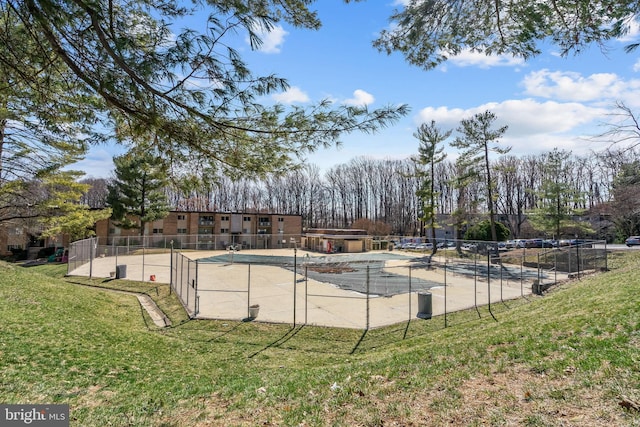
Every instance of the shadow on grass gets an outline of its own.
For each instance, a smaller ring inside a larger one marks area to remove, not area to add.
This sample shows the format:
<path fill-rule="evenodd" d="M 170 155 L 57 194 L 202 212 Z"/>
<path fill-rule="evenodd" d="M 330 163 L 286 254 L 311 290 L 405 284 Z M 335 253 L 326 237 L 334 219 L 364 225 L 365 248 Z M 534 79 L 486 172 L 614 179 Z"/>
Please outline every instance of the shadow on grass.
<path fill-rule="evenodd" d="M 248 360 L 272 349 L 311 353 L 352 355 L 384 348 L 405 340 L 417 339 L 452 328 L 463 328 L 474 323 L 489 319 L 499 321 L 499 315 L 531 302 L 528 297 L 491 304 L 491 311 L 488 306 L 475 306 L 466 310 L 435 316 L 430 319 L 414 319 L 393 325 L 368 330 L 324 327 L 307 325 L 272 324 L 254 321 L 208 320 L 188 319 L 157 332 L 167 336 L 175 335 L 196 343 L 211 344 L 215 343 L 248 347 Z M 110 283 L 114 279 L 105 279 L 100 285 L 66 280 L 79 285 L 130 292 L 127 286 Z M 145 316 L 144 321 L 148 329 L 152 330 Z M 154 292 L 146 287 L 147 294 Z"/>
<path fill-rule="evenodd" d="M 492 304 L 490 312 L 488 306 L 473 307 L 466 310 L 447 314 L 446 321 L 444 315 L 436 316 L 430 319 L 413 319 L 409 321 L 385 327 L 365 330 L 359 329 L 334 328 L 306 325 L 289 325 L 254 322 L 192 319 L 159 332 L 168 336 L 175 335 L 195 343 L 218 344 L 247 348 L 247 358 L 251 359 L 272 349 L 312 354 L 339 355 L 351 355 L 373 351 L 395 345 L 403 340 L 421 339 L 450 329 L 470 327 L 475 324 L 489 320 L 493 323 L 500 320 L 500 315 L 529 303 L 527 299 L 510 300 L 507 304 L 501 302 Z"/>

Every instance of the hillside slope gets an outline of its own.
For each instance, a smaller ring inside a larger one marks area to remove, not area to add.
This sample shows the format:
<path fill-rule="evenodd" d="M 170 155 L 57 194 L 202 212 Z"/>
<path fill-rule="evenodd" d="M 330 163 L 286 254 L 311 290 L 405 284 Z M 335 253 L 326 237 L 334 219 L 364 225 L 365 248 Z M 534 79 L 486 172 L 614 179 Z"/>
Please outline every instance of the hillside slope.
<path fill-rule="evenodd" d="M 611 271 L 566 284 L 541 297 L 495 305 L 492 316 L 485 308 L 449 316 L 446 329 L 442 317 L 377 330 L 361 331 L 282 325 L 188 320 L 173 312 L 173 328 L 154 328 L 135 297 L 80 285 L 78 280 L 60 277 L 59 271 L 47 266 L 26 268 L 0 263 L 0 403 L 70 403 L 73 426 L 346 425 L 411 425 L 640 426 L 640 414 L 635 406 L 640 400 L 640 253 L 632 252 L 611 259 Z M 89 284 L 115 288 L 132 287 L 136 284 L 100 281 Z M 157 295 L 168 295 L 167 289 L 156 290 Z"/>

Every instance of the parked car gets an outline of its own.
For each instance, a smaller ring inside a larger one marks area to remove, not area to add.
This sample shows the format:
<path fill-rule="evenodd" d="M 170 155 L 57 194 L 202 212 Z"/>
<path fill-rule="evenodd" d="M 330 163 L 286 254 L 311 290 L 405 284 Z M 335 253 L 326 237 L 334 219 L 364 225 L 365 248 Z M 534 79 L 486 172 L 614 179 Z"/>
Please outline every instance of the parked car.
<path fill-rule="evenodd" d="M 426 250 L 434 248 L 432 243 L 421 243 L 416 246 L 416 249 L 421 250 Z"/>
<path fill-rule="evenodd" d="M 441 242 L 437 243 L 436 247 L 439 249 L 453 248 L 456 247 L 456 242 L 452 241 L 443 241 L 445 242 Z"/>
<path fill-rule="evenodd" d="M 570 246 L 580 246 L 583 248 L 591 248 L 592 246 L 591 242 L 583 239 L 571 239 L 570 242 Z"/>
<path fill-rule="evenodd" d="M 543 246 L 543 239 L 536 238 L 538 239 L 530 239 L 526 240 L 525 245 L 526 248 L 542 248 Z"/>
<path fill-rule="evenodd" d="M 514 248 L 515 246 L 515 241 L 513 240 L 507 240 L 505 243 L 505 248 L 510 249 Z"/>
<path fill-rule="evenodd" d="M 625 243 L 628 247 L 640 245 L 640 236 L 631 236 L 625 240 Z"/>
<path fill-rule="evenodd" d="M 519 249 L 527 247 L 526 246 L 526 240 L 524 239 L 516 239 L 514 242 L 514 247 Z"/>

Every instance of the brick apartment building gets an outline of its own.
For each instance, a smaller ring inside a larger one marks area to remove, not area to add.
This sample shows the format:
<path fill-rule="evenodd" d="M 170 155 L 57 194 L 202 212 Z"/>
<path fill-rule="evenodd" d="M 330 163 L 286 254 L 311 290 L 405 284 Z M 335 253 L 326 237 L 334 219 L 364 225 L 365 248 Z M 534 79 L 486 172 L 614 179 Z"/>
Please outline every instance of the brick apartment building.
<path fill-rule="evenodd" d="M 265 249 L 287 247 L 300 244 L 302 232 L 302 216 L 267 213 L 192 212 L 172 211 L 165 218 L 146 224 L 144 239 L 151 242 L 150 246 L 161 245 L 162 240 L 171 239 L 175 248 L 212 249 L 225 249 L 232 245 L 247 249 L 252 248 Z M 123 245 L 134 240 L 141 240 L 140 229 L 124 229 L 115 225 L 111 219 L 99 221 L 96 225 L 96 233 L 101 245 Z"/>

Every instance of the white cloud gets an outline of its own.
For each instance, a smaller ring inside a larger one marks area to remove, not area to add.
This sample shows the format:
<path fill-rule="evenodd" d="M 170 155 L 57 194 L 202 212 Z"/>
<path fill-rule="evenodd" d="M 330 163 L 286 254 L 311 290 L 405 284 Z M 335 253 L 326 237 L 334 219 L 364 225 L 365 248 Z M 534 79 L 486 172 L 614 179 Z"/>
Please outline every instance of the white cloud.
<path fill-rule="evenodd" d="M 619 41 L 623 43 L 637 42 L 638 37 L 640 34 L 640 24 L 636 18 L 636 16 L 630 16 L 627 21 L 629 27 L 627 34 L 617 39 Z"/>
<path fill-rule="evenodd" d="M 522 58 L 518 58 L 507 55 L 488 55 L 478 52 L 474 52 L 468 49 L 466 49 L 454 56 L 450 56 L 447 62 L 460 67 L 471 67 L 473 66 L 481 68 L 488 68 L 502 66 L 517 66 L 525 64 L 525 62 Z"/>
<path fill-rule="evenodd" d="M 291 104 L 296 102 L 301 103 L 305 103 L 309 101 L 308 95 L 299 88 L 292 85 L 286 92 L 272 95 L 272 97 L 275 101 L 286 104 Z"/>
<path fill-rule="evenodd" d="M 421 110 L 415 118 L 416 125 L 435 120 L 437 125 L 444 130 L 455 129 L 459 126 L 460 120 L 470 118 L 474 115 L 488 110 L 494 113 L 497 118 L 494 127 L 507 125 L 508 129 L 501 141 L 501 145 L 513 147 L 511 154 L 540 153 L 549 151 L 556 147 L 573 151 L 577 154 L 581 150 L 586 151 L 594 147 L 587 146 L 584 140 L 576 136 L 575 133 L 584 133 L 585 129 L 590 126 L 595 127 L 597 122 L 601 121 L 610 110 L 576 103 L 561 103 L 553 101 L 538 102 L 532 99 L 524 99 L 487 103 L 473 108 L 465 109 L 442 107 L 428 107 Z"/>
<path fill-rule="evenodd" d="M 569 101 L 577 101 L 581 102 L 620 98 L 631 90 L 637 91 L 640 87 L 640 80 L 623 81 L 620 77 L 613 73 L 597 73 L 585 77 L 576 72 L 554 71 L 545 69 L 527 74 L 522 83 L 525 88 L 525 93 L 534 96 Z"/>
<path fill-rule="evenodd" d="M 260 29 L 256 30 L 257 35 L 259 36 L 262 41 L 262 45 L 257 49 L 261 52 L 266 53 L 280 53 L 281 49 L 283 43 L 285 38 L 289 33 L 280 26 L 274 26 L 269 32 L 265 29 Z M 249 40 L 247 36 L 246 41 L 249 45 Z"/>
<path fill-rule="evenodd" d="M 372 104 L 375 100 L 374 96 L 361 89 L 358 89 L 353 92 L 353 98 L 347 99 L 344 102 L 344 104 L 358 106 L 366 106 Z"/>

